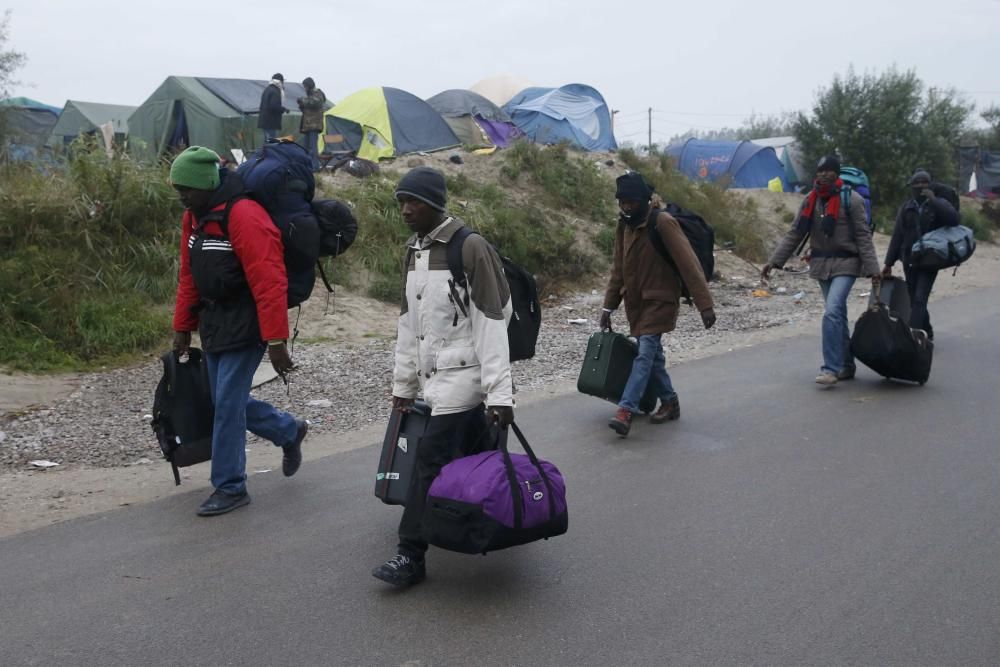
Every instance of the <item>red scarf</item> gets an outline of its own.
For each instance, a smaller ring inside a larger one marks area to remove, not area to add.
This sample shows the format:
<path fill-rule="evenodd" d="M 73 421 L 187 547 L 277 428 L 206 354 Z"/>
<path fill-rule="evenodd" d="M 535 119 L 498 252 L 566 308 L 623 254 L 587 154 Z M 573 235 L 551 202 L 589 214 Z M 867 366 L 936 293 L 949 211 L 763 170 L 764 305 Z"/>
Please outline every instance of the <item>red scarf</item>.
<path fill-rule="evenodd" d="M 831 216 L 835 222 L 839 218 L 840 200 L 839 194 L 843 185 L 843 181 L 838 178 L 833 185 L 821 186 L 814 180 L 814 187 L 808 196 L 807 203 L 802 215 L 804 219 L 811 220 L 813 215 L 817 197 L 827 202 L 826 215 Z"/>

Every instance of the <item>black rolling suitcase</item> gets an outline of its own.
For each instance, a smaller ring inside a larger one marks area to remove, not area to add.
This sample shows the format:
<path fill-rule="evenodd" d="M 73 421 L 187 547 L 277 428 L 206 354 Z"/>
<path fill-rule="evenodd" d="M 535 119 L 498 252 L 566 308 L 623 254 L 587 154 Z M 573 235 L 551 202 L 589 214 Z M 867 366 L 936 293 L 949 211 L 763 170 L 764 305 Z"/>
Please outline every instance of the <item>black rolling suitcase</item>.
<path fill-rule="evenodd" d="M 881 279 L 879 290 L 871 290 L 869 298 L 869 307 L 873 306 L 880 301 L 888 306 L 889 314 L 907 323 L 909 322 L 911 309 L 909 295 L 905 280 L 897 277 L 890 277 Z"/>
<path fill-rule="evenodd" d="M 637 344 L 624 335 L 610 331 L 596 332 L 590 336 L 585 357 L 577 383 L 577 388 L 579 392 L 616 403 L 620 400 L 632 368 L 633 361 L 637 354 Z M 651 413 L 656 409 L 657 398 L 648 386 L 639 403 L 640 412 Z"/>
<path fill-rule="evenodd" d="M 421 400 L 417 400 L 408 414 L 392 409 L 382 448 L 375 481 L 375 495 L 387 505 L 405 505 L 407 494 L 414 471 L 419 442 L 427 425 L 431 412 L 429 406 Z"/>
<path fill-rule="evenodd" d="M 928 380 L 933 359 L 933 344 L 924 331 L 911 329 L 906 321 L 891 314 L 886 304 L 878 300 L 857 320 L 851 340 L 851 351 L 856 359 L 884 377 L 916 382 L 922 385 Z"/>

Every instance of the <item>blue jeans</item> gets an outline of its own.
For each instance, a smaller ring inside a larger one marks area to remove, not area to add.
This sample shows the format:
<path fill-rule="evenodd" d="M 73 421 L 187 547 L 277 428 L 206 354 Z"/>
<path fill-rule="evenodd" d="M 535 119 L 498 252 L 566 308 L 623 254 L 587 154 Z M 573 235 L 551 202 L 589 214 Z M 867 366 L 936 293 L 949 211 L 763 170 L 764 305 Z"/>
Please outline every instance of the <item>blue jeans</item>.
<path fill-rule="evenodd" d="M 674 397 L 676 393 L 665 367 L 665 356 L 661 342 L 662 333 L 638 336 L 638 353 L 635 359 L 621 399 L 618 406 L 629 410 L 634 413 L 638 411 L 638 404 L 648 385 L 652 383 L 656 396 L 664 402 Z"/>
<path fill-rule="evenodd" d="M 214 487 L 230 493 L 240 493 L 245 489 L 246 475 L 246 430 L 281 446 L 292 443 L 297 435 L 297 425 L 294 417 L 250 396 L 252 380 L 264 353 L 264 344 L 255 344 L 243 348 L 217 353 L 206 352 L 205 356 L 213 402 L 215 407 L 213 430 L 211 470 L 211 482 Z"/>
<path fill-rule="evenodd" d="M 262 129 L 263 134 L 265 143 L 269 140 L 276 138 L 279 130 L 277 129 Z"/>
<path fill-rule="evenodd" d="M 822 321 L 822 346 L 823 362 L 822 371 L 836 374 L 855 365 L 854 359 L 850 351 L 850 337 L 847 316 L 847 300 L 856 278 L 854 276 L 840 275 L 827 280 L 818 280 L 825 300 L 825 309 Z"/>
<path fill-rule="evenodd" d="M 320 168 L 318 145 L 319 130 L 315 131 L 306 131 L 302 133 L 303 135 L 302 143 L 309 155 L 312 161 L 314 172 Z"/>

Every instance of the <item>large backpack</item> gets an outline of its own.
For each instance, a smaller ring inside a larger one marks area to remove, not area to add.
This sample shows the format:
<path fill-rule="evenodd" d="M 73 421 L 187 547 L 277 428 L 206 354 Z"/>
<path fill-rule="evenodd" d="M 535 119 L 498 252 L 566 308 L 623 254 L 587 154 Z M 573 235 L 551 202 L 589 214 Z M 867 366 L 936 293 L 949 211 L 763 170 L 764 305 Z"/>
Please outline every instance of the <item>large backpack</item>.
<path fill-rule="evenodd" d="M 155 391 L 151 425 L 164 457 L 171 465 L 176 485 L 180 484 L 179 468 L 211 460 L 214 411 L 206 365 L 200 349 L 191 347 L 184 361 L 173 349 L 162 356 L 163 374 Z"/>
<path fill-rule="evenodd" d="M 949 202 L 952 205 L 956 212 L 960 212 L 960 198 L 956 189 L 946 184 L 937 182 L 933 182 L 930 186 L 936 197 L 942 198 Z"/>
<path fill-rule="evenodd" d="M 863 170 L 855 167 L 845 166 L 840 169 L 839 176 L 845 187 L 841 187 L 841 200 L 848 217 L 850 212 L 851 200 L 851 192 L 857 192 L 863 199 L 865 203 L 866 221 L 869 229 L 874 229 L 874 225 L 872 213 L 872 202 L 869 179 Z M 851 227 L 852 237 L 854 228 Z"/>
<path fill-rule="evenodd" d="M 706 282 L 712 281 L 714 273 L 714 255 L 715 235 L 714 230 L 700 215 L 672 203 L 667 203 L 663 209 L 656 208 L 652 209 L 647 226 L 648 237 L 655 249 L 671 266 L 680 280 L 682 296 L 688 304 L 692 303 L 691 294 L 664 242 L 657 229 L 656 221 L 660 211 L 665 211 L 677 220 L 702 268 Z"/>
<path fill-rule="evenodd" d="M 347 206 L 335 200 L 313 200 L 315 185 L 311 159 L 307 151 L 297 143 L 284 140 L 268 142 L 241 164 L 234 174 L 242 182 L 242 193 L 228 202 L 219 222 L 224 234 L 228 235 L 228 221 L 232 206 L 242 198 L 251 198 L 265 208 L 275 225 L 281 232 L 288 283 L 288 307 L 296 307 L 309 298 L 315 282 L 317 266 L 329 294 L 333 290 L 319 261 L 321 257 L 338 255 L 349 247 L 357 234 L 357 221 Z"/>
<path fill-rule="evenodd" d="M 513 312 L 508 328 L 510 362 L 533 358 L 541 321 L 541 313 L 535 278 L 532 274 L 509 258 L 498 252 L 510 290 L 512 308 Z M 462 248 L 467 237 L 475 232 L 463 224 L 452 236 L 447 246 L 447 263 L 456 286 L 466 287 L 467 280 L 462 263 Z M 466 306 L 469 301 L 466 293 Z"/>

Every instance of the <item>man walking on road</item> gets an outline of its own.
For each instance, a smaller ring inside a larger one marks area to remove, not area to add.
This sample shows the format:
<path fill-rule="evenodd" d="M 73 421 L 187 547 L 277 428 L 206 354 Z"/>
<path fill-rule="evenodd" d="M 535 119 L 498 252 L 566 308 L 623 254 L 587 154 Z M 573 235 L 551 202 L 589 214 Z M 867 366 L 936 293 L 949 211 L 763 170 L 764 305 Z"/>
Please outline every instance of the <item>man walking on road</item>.
<path fill-rule="evenodd" d="M 834 385 L 840 380 L 853 379 L 856 371 L 854 359 L 850 351 L 850 338 L 847 319 L 847 299 L 856 278 L 863 275 L 877 282 L 879 271 L 871 231 L 867 223 L 864 198 L 854 191 L 847 192 L 839 176 L 840 158 L 830 154 L 819 161 L 812 191 L 803 201 L 796 219 L 762 270 L 761 277 L 766 283 L 772 269 L 782 267 L 807 235 L 810 240 L 810 274 L 820 285 L 826 303 L 822 323 L 822 347 L 823 363 L 815 382 L 824 386 Z"/>
<path fill-rule="evenodd" d="M 929 297 L 937 276 L 938 271 L 911 267 L 910 258 L 913 244 L 928 232 L 946 226 L 956 226 L 960 224 L 959 214 L 945 198 L 936 195 L 932 187 L 930 174 L 924 170 L 917 170 L 909 181 L 913 196 L 901 206 L 896 216 L 892 237 L 886 255 L 882 275 L 888 277 L 892 275 L 892 267 L 898 259 L 902 262 L 911 307 L 909 324 L 911 328 L 923 329 L 932 341 L 934 337 L 927 306 Z"/>
<path fill-rule="evenodd" d="M 467 282 L 464 287 L 456 285 L 446 259 L 449 240 L 465 223 L 445 213 L 446 189 L 444 174 L 428 167 L 416 167 L 401 179 L 395 192 L 404 222 L 414 234 L 407 242 L 404 297 L 398 324 L 393 385 L 393 409 L 407 412 L 420 394 L 431 408 L 431 417 L 419 442 L 416 467 L 399 528 L 398 554 L 372 572 L 373 576 L 394 586 L 416 585 L 425 578 L 425 555 L 428 545 L 421 533 L 421 521 L 430 484 L 444 465 L 457 458 L 477 453 L 488 445 L 487 420 L 504 428 L 513 422 L 513 396 L 507 328 L 512 312 L 509 289 L 498 254 L 482 236 L 471 233 L 462 245 L 462 264 Z"/>
<path fill-rule="evenodd" d="M 214 407 L 211 470 L 213 493 L 198 509 L 198 516 L 212 516 L 228 512 L 251 502 L 246 489 L 246 433 L 247 429 L 283 448 L 283 475 L 294 476 L 302 460 L 301 447 L 309 424 L 250 396 L 252 379 L 266 349 L 274 370 L 283 375 L 293 368 L 288 351 L 287 279 L 280 233 L 263 207 L 249 198 L 239 198 L 230 208 L 227 222 L 222 219 L 228 203 L 244 191 L 238 177 L 219 168 L 219 156 L 209 148 L 191 147 L 176 157 L 170 169 L 170 180 L 185 207 L 182 225 L 179 279 L 173 323 L 175 351 L 180 354 L 190 347 L 192 330 L 199 329 Z"/>
<path fill-rule="evenodd" d="M 701 266 L 677 220 L 663 210 L 653 217 L 653 190 L 638 172 L 628 172 L 617 179 L 616 195 L 621 212 L 615 239 L 613 262 L 600 322 L 601 330 L 610 329 L 612 312 L 624 301 L 631 334 L 638 339 L 639 349 L 617 410 L 608 425 L 623 438 L 630 432 L 633 415 L 648 384 L 652 383 L 661 404 L 649 420 L 656 424 L 680 418 L 679 400 L 666 369 L 661 336 L 675 329 L 682 291 L 681 279 L 688 287 L 707 330 L 716 322 L 713 301 Z M 673 266 L 661 255 L 650 239 L 649 225 L 653 226 L 673 260 Z"/>

